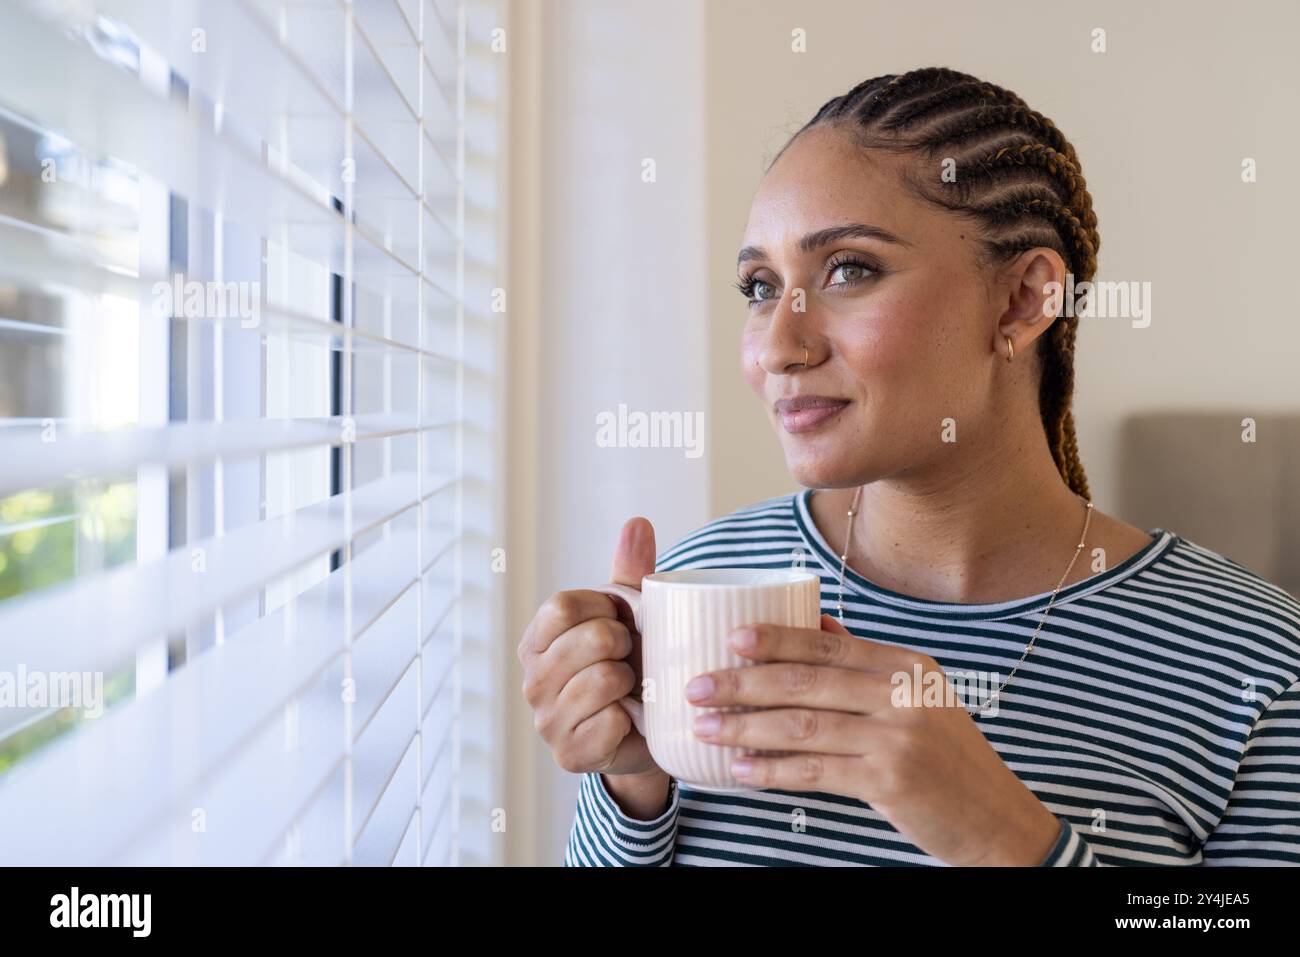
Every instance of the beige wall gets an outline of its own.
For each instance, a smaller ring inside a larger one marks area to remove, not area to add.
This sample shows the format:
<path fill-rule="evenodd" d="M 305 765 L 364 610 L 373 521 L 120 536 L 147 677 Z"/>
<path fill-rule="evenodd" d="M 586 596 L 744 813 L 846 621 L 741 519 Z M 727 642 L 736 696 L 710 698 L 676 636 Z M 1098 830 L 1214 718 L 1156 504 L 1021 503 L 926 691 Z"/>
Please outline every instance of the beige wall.
<path fill-rule="evenodd" d="M 512 648 L 541 602 L 554 591 L 607 581 L 619 530 L 627 519 L 641 514 L 653 521 L 661 550 L 707 520 L 709 452 L 689 458 L 681 448 L 601 447 L 597 440 L 597 414 L 619 410 L 704 413 L 707 401 L 707 345 L 704 154 L 703 11 L 695 0 L 663 0 L 652 7 L 590 0 L 525 0 L 514 5 L 511 98 L 513 102 L 509 316 L 511 434 L 507 437 L 510 675 L 503 683 L 510 693 L 509 794 L 504 797 L 510 863 L 555 864 L 561 861 L 576 798 L 577 777 L 559 770 L 536 733 L 520 689 L 522 676 Z M 642 181 L 642 160 L 656 161 L 655 182 Z"/>

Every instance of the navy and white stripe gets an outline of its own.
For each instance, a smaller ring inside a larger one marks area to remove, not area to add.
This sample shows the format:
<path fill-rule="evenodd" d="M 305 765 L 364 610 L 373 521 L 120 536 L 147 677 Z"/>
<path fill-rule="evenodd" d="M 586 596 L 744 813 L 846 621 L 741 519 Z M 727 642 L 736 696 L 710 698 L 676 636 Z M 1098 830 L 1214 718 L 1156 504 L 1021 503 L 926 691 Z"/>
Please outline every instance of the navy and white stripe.
<path fill-rule="evenodd" d="M 1150 545 L 1120 564 L 1061 590 L 1027 661 L 1003 693 L 998 715 L 981 719 L 979 725 L 994 749 L 1062 822 L 1060 835 L 1043 866 L 1300 864 L 1300 602 L 1239 564 L 1159 527 Z M 653 822 L 638 821 L 621 812 L 597 774 L 584 774 L 565 862 L 569 866 L 801 865 L 942 865 L 906 840 L 867 804 L 838 795 L 770 790 L 733 795 L 712 794 L 674 783 L 667 811 Z M 912 598 L 875 585 L 848 569 L 845 586 L 845 626 L 856 635 L 921 650 L 948 670 L 1009 673 L 1041 618 L 1051 593 L 994 604 L 962 605 Z M 834 615 L 840 561 L 811 521 L 808 490 L 747 506 L 688 535 L 658 558 L 657 570 L 717 567 L 788 567 L 799 559 L 822 576 L 822 610 Z"/>

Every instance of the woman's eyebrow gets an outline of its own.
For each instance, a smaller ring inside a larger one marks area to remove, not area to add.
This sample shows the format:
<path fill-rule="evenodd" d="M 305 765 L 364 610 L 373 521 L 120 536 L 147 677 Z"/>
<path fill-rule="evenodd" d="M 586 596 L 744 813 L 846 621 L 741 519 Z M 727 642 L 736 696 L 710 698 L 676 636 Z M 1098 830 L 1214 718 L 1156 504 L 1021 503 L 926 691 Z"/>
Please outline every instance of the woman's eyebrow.
<path fill-rule="evenodd" d="M 867 224 L 849 224 L 840 226 L 831 227 L 810 233 L 800 239 L 798 245 L 801 252 L 810 253 L 821 247 L 837 241 L 852 238 L 864 238 L 877 240 L 907 247 L 910 243 L 879 227 Z M 736 266 L 750 260 L 767 258 L 767 253 L 762 247 L 748 246 L 740 251 Z"/>

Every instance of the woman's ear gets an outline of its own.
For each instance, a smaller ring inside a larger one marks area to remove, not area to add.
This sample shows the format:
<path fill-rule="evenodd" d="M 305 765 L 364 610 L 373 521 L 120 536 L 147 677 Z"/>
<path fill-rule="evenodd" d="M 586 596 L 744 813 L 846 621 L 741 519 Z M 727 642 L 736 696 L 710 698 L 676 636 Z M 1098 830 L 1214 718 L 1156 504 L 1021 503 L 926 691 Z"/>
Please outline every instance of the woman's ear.
<path fill-rule="evenodd" d="M 994 344 L 995 351 L 1005 355 L 1007 349 L 1005 341 L 1008 337 L 1014 341 L 1017 352 L 1024 350 L 1050 327 L 1060 313 L 1065 293 L 1065 264 L 1059 253 L 1047 247 L 1038 247 L 1021 253 L 1003 274 L 1008 295 L 1006 308 L 998 319 Z"/>

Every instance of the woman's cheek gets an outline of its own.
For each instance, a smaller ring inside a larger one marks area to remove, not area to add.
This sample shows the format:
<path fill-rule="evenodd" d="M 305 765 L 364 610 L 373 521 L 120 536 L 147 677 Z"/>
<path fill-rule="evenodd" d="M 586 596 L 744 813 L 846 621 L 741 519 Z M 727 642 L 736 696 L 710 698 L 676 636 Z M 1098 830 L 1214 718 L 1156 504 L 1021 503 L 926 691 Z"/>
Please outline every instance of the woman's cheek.
<path fill-rule="evenodd" d="M 757 336 L 753 337 L 746 337 L 742 342 L 740 360 L 744 377 L 752 390 L 761 398 L 763 397 L 766 374 L 764 370 L 758 365 L 760 340 Z"/>
<path fill-rule="evenodd" d="M 843 360 L 865 389 L 870 390 L 873 384 L 879 385 L 904 374 L 910 358 L 905 336 L 901 331 L 897 332 L 885 324 L 862 322 L 854 331 L 841 333 L 837 341 L 838 350 Z"/>
<path fill-rule="evenodd" d="M 861 352 L 869 355 L 876 372 L 896 381 L 932 387 L 936 379 L 934 366 L 945 364 L 945 354 L 954 348 L 952 332 L 946 328 L 948 305 L 944 300 L 901 292 L 894 296 L 878 298 L 866 319 L 859 327 L 862 331 Z"/>

